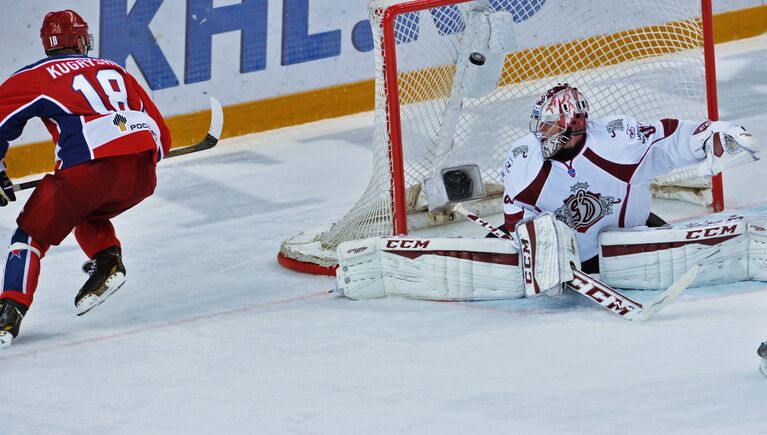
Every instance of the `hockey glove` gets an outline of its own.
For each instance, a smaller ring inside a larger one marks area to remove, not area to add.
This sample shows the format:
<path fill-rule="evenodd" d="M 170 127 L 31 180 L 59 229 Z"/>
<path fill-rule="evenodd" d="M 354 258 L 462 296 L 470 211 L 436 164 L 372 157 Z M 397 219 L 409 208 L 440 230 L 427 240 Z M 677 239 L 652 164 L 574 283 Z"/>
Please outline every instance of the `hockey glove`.
<path fill-rule="evenodd" d="M 707 128 L 703 124 L 693 136 L 697 136 L 705 153 L 705 163 L 698 168 L 702 176 L 713 176 L 727 169 L 746 163 L 752 162 L 760 159 L 760 153 L 756 145 L 756 140 L 744 127 L 721 121 L 714 121 Z"/>
<path fill-rule="evenodd" d="M 13 183 L 7 175 L 5 170 L 0 171 L 0 207 L 4 207 L 10 202 L 17 200 L 13 189 L 14 185 Z"/>
<path fill-rule="evenodd" d="M 573 268 L 580 269 L 581 265 L 578 247 L 574 230 L 554 217 L 553 214 L 546 212 L 520 222 L 516 225 L 516 237 L 520 242 L 522 277 L 526 296 L 531 297 L 541 293 L 545 293 L 550 296 L 558 296 L 561 292 L 564 283 L 574 280 Z"/>

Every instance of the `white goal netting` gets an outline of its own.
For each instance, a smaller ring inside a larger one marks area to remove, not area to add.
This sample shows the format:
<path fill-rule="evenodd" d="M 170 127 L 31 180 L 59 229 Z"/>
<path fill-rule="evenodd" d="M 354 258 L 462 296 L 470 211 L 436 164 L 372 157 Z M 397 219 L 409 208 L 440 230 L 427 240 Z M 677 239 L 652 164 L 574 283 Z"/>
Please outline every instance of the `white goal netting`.
<path fill-rule="evenodd" d="M 592 118 L 622 113 L 646 121 L 667 117 L 694 120 L 706 119 L 706 95 L 701 0 L 594 0 L 576 3 L 567 0 L 415 1 L 372 0 L 369 7 L 374 38 L 376 92 L 375 99 L 374 163 L 368 188 L 353 208 L 339 221 L 327 227 L 302 233 L 282 243 L 280 257 L 327 267 L 335 266 L 335 248 L 343 241 L 403 232 L 404 224 L 394 218 L 405 216 L 408 233 L 451 222 L 449 216 L 429 213 L 423 181 L 439 177 L 442 169 L 465 165 L 476 165 L 484 181 L 484 198 L 472 204 L 485 214 L 501 211 L 499 170 L 511 143 L 527 133 L 531 108 L 539 95 L 558 82 L 567 82 L 579 88 L 589 99 Z M 655 191 L 664 196 L 687 196 L 687 200 L 711 204 L 710 180 L 683 181 L 684 187 L 655 186 Z M 468 61 L 471 53 L 480 52 L 486 57 L 481 68 Z M 387 18 L 393 24 L 387 31 Z"/>

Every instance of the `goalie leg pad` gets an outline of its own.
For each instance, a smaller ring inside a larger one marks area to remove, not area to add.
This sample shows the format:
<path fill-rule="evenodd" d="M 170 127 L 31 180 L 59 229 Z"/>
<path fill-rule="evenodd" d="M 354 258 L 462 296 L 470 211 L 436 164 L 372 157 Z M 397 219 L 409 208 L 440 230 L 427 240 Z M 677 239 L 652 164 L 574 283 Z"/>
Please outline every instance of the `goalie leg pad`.
<path fill-rule="evenodd" d="M 562 284 L 573 279 L 572 268 L 580 268 L 580 259 L 574 231 L 564 223 L 555 219 L 551 213 L 543 213 L 521 222 L 516 226 L 516 234 L 521 246 L 523 283 L 526 296 L 533 296 L 545 292 L 550 295 L 557 295 L 561 292 Z"/>
<path fill-rule="evenodd" d="M 337 247 L 337 254 L 339 265 L 336 271 L 337 285 L 346 297 L 353 299 L 372 299 L 386 296 L 383 280 L 380 255 L 377 238 L 370 238 L 366 239 L 344 242 Z"/>
<path fill-rule="evenodd" d="M 338 286 L 346 296 L 355 299 L 367 299 L 390 295 L 429 300 L 470 300 L 511 299 L 523 297 L 523 290 L 519 278 L 518 255 L 513 246 L 506 241 L 497 239 L 417 238 L 394 238 L 375 238 L 343 243 L 338 247 L 339 267 L 337 271 Z"/>
<path fill-rule="evenodd" d="M 641 227 L 605 230 L 600 235 L 600 280 L 609 285 L 620 288 L 651 289 L 662 289 L 668 287 L 694 265 L 700 265 L 700 274 L 691 286 L 712 285 L 745 280 L 767 278 L 767 234 L 762 233 L 758 240 L 752 236 L 746 217 L 734 215 L 724 218 L 706 219 L 664 227 L 654 228 Z"/>
<path fill-rule="evenodd" d="M 748 269 L 750 278 L 754 280 L 767 281 L 767 216 L 756 216 L 748 220 L 748 233 L 749 239 L 748 244 Z"/>

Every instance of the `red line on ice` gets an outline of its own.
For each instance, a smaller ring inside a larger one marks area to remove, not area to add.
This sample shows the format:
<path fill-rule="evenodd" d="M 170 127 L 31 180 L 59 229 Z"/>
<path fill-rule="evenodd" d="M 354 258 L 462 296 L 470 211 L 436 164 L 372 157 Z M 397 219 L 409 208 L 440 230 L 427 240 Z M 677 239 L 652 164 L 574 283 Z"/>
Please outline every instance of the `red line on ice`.
<path fill-rule="evenodd" d="M 254 311 L 273 306 L 287 304 L 317 298 L 322 296 L 329 295 L 327 291 L 315 293 L 267 302 L 257 304 L 249 306 L 211 314 L 201 315 L 137 329 L 100 336 L 24 351 L 14 351 L 13 347 L 4 351 L 10 353 L 8 356 L 0 356 L 0 362 L 18 358 L 31 356 L 55 350 L 74 347 L 86 344 L 111 340 L 140 334 L 149 331 L 154 331 L 171 328 L 177 326 L 215 318 L 222 317 Z"/>

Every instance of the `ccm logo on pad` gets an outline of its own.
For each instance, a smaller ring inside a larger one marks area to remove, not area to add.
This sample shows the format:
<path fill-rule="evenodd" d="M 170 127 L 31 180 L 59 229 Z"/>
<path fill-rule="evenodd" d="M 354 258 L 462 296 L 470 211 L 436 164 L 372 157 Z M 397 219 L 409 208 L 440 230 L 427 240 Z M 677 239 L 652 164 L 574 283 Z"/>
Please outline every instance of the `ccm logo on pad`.
<path fill-rule="evenodd" d="M 387 240 L 386 245 L 386 249 L 425 249 L 430 245 L 430 240 L 408 240 Z"/>
<path fill-rule="evenodd" d="M 532 253 L 530 247 L 530 241 L 525 239 L 520 240 L 522 246 L 524 279 L 527 284 L 533 284 L 534 280 L 533 275 L 533 268 Z M 536 287 L 536 293 L 538 293 L 537 289 Z"/>
<path fill-rule="evenodd" d="M 686 237 L 687 240 L 691 240 L 727 235 L 734 235 L 737 229 L 737 225 L 728 226 L 724 225 L 724 226 L 713 227 L 701 229 L 692 230 L 688 230 Z"/>

